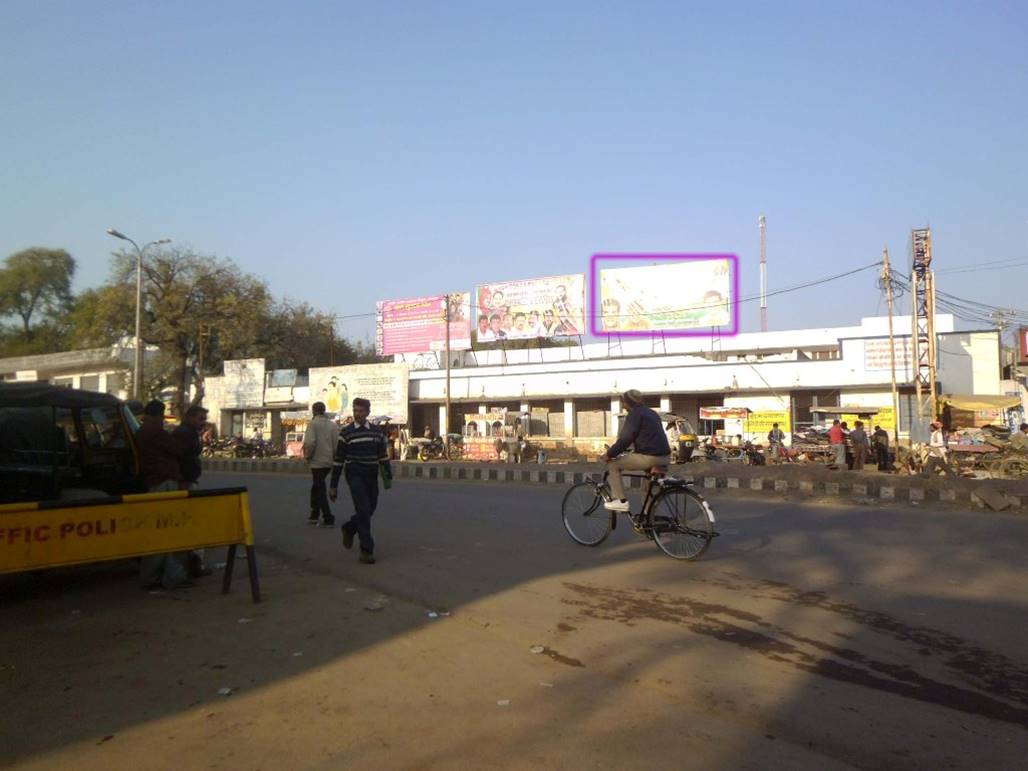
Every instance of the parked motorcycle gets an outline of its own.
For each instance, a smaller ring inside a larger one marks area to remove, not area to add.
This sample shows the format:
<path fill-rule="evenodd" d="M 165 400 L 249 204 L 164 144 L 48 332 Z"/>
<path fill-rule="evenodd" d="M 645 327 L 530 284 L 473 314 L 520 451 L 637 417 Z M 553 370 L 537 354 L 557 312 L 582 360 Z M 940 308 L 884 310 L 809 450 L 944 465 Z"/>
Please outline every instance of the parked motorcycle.
<path fill-rule="evenodd" d="M 418 443 L 418 458 L 423 462 L 431 460 L 458 460 L 463 456 L 462 439 L 461 434 L 449 434 L 450 444 L 448 455 L 444 440 L 440 437 L 436 437 L 430 440 L 415 440 L 411 443 Z"/>

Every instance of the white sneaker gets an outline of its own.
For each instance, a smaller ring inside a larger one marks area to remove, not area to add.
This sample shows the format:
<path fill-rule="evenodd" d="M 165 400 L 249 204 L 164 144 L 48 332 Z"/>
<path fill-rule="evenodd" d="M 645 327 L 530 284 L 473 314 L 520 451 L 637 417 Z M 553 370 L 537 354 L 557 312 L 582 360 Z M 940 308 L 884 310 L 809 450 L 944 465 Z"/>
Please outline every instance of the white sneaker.
<path fill-rule="evenodd" d="M 608 510 L 618 512 L 630 512 L 630 503 L 626 500 L 612 500 L 604 503 L 604 507 Z"/>

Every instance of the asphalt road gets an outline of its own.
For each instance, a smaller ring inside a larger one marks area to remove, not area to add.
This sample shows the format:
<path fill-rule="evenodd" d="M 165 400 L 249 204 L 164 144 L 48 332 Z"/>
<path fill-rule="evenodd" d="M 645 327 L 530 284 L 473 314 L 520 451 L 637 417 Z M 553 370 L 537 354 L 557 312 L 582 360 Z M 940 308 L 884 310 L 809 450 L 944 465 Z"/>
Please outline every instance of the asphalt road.
<path fill-rule="evenodd" d="M 1028 518 L 966 511 L 795 505 L 772 500 L 717 498 L 722 536 L 700 562 L 674 562 L 624 526 L 598 548 L 579 547 L 564 534 L 558 518 L 562 489 L 482 484 L 406 483 L 385 494 L 374 524 L 380 563 L 369 568 L 341 549 L 338 534 L 305 527 L 304 481 L 254 475 L 224 479 L 252 486 L 261 549 L 316 562 L 327 570 L 432 608 L 459 610 L 476 601 L 484 618 L 538 628 L 534 638 L 629 687 L 632 667 L 646 670 L 693 709 L 722 711 L 764 728 L 751 738 L 756 753 L 768 735 L 859 766 L 884 767 L 895 765 L 1012 767 L 1013 758 L 1028 756 L 1028 665 L 1024 585 L 1028 572 Z M 658 721 L 657 731 L 686 729 L 686 720 Z M 340 518 L 351 512 L 348 500 L 336 505 Z"/>
<path fill-rule="evenodd" d="M 173 733 L 176 764 L 234 745 L 208 767 L 275 767 L 274 752 L 284 752 L 294 767 L 741 768 L 1016 768 L 1028 757 L 1028 654 L 1025 629 L 1028 517 L 968 511 L 796 504 L 774 499 L 712 497 L 722 535 L 697 563 L 674 562 L 623 526 L 598 548 L 579 547 L 565 535 L 558 516 L 562 490 L 549 486 L 404 481 L 384 494 L 374 524 L 379 564 L 367 567 L 342 548 L 339 532 L 306 526 L 306 480 L 297 476 L 209 474 L 206 486 L 249 485 L 267 599 L 257 614 L 249 658 L 265 656 L 248 671 L 261 696 L 236 702 L 217 733 L 202 718 L 212 701 L 173 701 L 70 733 L 64 747 L 82 768 L 141 758 Z M 21 738 L 15 755 L 27 769 L 67 760 L 61 753 L 39 754 L 46 741 Z M 303 645 L 308 658 L 280 661 L 270 652 Z M 119 738 L 95 748 L 92 733 L 108 731 Z M 21 616 L 39 594 L 15 597 Z M 386 607 L 370 613 L 360 604 L 367 595 Z M 224 636 L 203 641 L 206 649 L 228 644 Z M 136 595 L 118 594 L 123 603 L 142 603 Z M 336 514 L 347 516 L 351 505 L 341 500 Z M 230 614 L 246 607 L 237 593 Z M 189 687 L 189 675 L 168 674 Z M 428 611 L 451 613 L 429 621 Z M 53 617 L 34 620 L 53 629 Z M 90 599 L 81 589 L 76 608 Z"/>

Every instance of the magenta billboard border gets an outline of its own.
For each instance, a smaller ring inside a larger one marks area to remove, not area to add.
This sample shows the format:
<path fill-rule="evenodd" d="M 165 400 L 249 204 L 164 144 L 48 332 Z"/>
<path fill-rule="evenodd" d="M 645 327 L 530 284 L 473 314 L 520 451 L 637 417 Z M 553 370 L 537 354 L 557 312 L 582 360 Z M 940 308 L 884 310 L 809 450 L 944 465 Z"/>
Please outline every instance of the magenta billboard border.
<path fill-rule="evenodd" d="M 739 334 L 739 269 L 738 256 L 734 254 L 721 253 L 596 253 L 590 259 L 588 295 L 589 329 L 591 334 L 598 337 L 622 336 L 627 337 L 708 337 L 714 332 L 722 337 L 731 337 Z M 598 273 L 597 263 L 602 261 L 621 262 L 655 261 L 674 262 L 688 262 L 689 261 L 728 260 L 731 264 L 732 279 L 731 326 L 727 328 L 717 328 L 700 331 L 673 330 L 657 331 L 630 331 L 610 332 L 600 329 L 598 323 L 599 318 L 597 293 Z"/>

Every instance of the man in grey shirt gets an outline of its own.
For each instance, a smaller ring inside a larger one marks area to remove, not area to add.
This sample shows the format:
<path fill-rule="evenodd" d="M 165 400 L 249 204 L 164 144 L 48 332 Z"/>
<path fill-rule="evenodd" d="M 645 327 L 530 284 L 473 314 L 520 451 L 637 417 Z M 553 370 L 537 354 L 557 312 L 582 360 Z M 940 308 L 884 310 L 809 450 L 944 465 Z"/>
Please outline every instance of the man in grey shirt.
<path fill-rule="evenodd" d="M 862 471 L 870 449 L 868 438 L 864 430 L 862 421 L 855 421 L 854 429 L 849 433 L 849 438 L 852 445 L 854 461 L 853 466 L 853 470 Z"/>
<path fill-rule="evenodd" d="M 322 527 L 330 528 L 334 526 L 335 520 L 330 507 L 326 486 L 326 480 L 332 469 L 335 450 L 338 439 L 338 430 L 334 422 L 325 415 L 326 407 L 323 402 L 317 402 L 312 405 L 313 418 L 304 434 L 303 453 L 312 474 L 312 485 L 310 493 L 310 512 L 307 524 L 318 526 L 320 515 Z"/>

